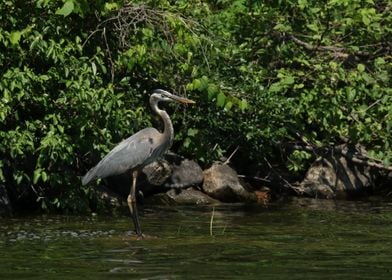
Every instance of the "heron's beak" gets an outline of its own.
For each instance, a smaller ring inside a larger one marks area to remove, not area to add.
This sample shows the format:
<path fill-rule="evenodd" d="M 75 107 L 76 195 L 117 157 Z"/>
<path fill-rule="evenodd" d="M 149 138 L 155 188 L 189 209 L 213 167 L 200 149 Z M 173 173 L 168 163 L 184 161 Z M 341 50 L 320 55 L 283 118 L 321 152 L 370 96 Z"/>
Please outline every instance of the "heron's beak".
<path fill-rule="evenodd" d="M 182 97 L 177 96 L 175 95 L 171 95 L 170 98 L 172 98 L 174 101 L 185 104 L 192 104 L 196 103 L 195 101 Z"/>

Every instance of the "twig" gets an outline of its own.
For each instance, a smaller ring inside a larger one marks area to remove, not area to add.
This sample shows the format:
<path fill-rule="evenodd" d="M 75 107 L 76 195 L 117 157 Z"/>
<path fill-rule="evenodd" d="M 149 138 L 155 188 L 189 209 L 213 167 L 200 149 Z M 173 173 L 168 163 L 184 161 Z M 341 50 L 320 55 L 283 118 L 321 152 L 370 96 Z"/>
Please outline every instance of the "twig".
<path fill-rule="evenodd" d="M 224 225 L 224 226 L 221 234 L 224 235 L 227 227 L 227 224 Z"/>
<path fill-rule="evenodd" d="M 364 113 L 379 103 L 384 99 L 382 98 L 381 98 L 377 100 L 368 106 L 368 107 L 358 111 L 362 112 L 360 113 Z"/>
<path fill-rule="evenodd" d="M 242 178 L 250 178 L 255 180 L 264 182 L 269 183 L 271 183 L 271 180 L 263 178 L 262 178 L 255 176 L 249 177 L 251 176 L 241 175 L 237 175 L 237 177 Z"/>
<path fill-rule="evenodd" d="M 37 197 L 37 201 L 42 199 L 46 197 L 40 195 L 33 185 L 31 184 L 30 186 L 33 191 L 36 195 Z"/>
<path fill-rule="evenodd" d="M 299 45 L 303 46 L 306 49 L 312 51 L 316 50 L 323 51 L 329 51 L 334 53 L 335 55 L 336 56 L 342 58 L 348 58 L 349 54 L 344 51 L 346 51 L 345 49 L 341 47 L 329 46 L 322 46 L 318 45 L 318 46 L 310 44 L 299 39 L 293 35 L 289 35 L 288 38 Z"/>
<path fill-rule="evenodd" d="M 102 32 L 103 30 L 104 29 L 99 29 L 99 28 L 91 32 L 84 42 L 83 42 L 82 47 L 83 49 L 85 45 L 94 34 L 98 32 Z"/>
<path fill-rule="evenodd" d="M 210 221 L 210 236 L 213 236 L 213 224 L 215 209 L 215 207 L 213 207 L 213 208 Z"/>
<path fill-rule="evenodd" d="M 275 171 L 273 167 L 265 157 L 264 158 L 264 159 L 267 164 L 273 173 L 274 172 L 279 178 L 279 179 L 283 181 L 286 185 L 287 186 L 292 189 L 297 193 L 302 193 L 301 189 L 292 185 L 277 172 Z"/>
<path fill-rule="evenodd" d="M 111 82 L 114 83 L 114 78 L 115 68 L 114 70 L 115 65 L 113 61 L 109 45 L 107 41 L 106 33 L 106 29 L 104 26 L 102 34 L 105 42 L 106 48 L 107 53 L 109 57 L 109 61 L 111 66 Z"/>
<path fill-rule="evenodd" d="M 114 16 L 99 22 L 96 27 L 96 30 L 91 32 L 83 44 L 84 46 L 90 38 L 96 33 L 100 31 L 105 27 L 114 32 L 120 49 L 126 49 L 132 47 L 129 37 L 136 33 L 138 29 L 138 25 L 143 25 L 152 26 L 161 32 L 170 45 L 174 45 L 176 42 L 175 34 L 172 27 L 169 24 L 170 18 L 174 18 L 178 19 L 183 27 L 193 34 L 197 34 L 197 31 L 203 29 L 203 26 L 199 23 L 178 13 L 174 13 L 163 9 L 152 8 L 144 4 L 134 4 L 130 3 L 119 9 L 112 12 Z M 176 54 L 172 48 L 170 50 L 174 58 L 178 60 L 180 59 Z M 200 43 L 200 47 L 204 50 L 206 44 Z M 209 68 L 209 61 L 204 57 L 205 62 Z M 110 53 L 110 50 L 105 41 L 107 52 Z M 206 38 L 204 41 L 208 41 Z"/>
<path fill-rule="evenodd" d="M 230 160 L 238 150 L 239 148 L 239 146 L 237 146 L 237 147 L 227 159 L 223 164 L 224 165 L 228 164 L 230 161 Z"/>

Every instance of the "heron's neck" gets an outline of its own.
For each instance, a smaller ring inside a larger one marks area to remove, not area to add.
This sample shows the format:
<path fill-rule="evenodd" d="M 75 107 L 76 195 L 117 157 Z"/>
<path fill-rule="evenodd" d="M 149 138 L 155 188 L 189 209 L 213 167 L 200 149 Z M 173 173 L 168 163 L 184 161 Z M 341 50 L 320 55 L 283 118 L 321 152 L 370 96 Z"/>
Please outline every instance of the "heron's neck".
<path fill-rule="evenodd" d="M 174 135 L 174 129 L 171 121 L 169 116 L 166 111 L 159 109 L 156 103 L 155 104 L 151 104 L 151 106 L 154 112 L 160 116 L 164 124 L 163 136 L 170 141 L 170 146 L 172 142 Z"/>

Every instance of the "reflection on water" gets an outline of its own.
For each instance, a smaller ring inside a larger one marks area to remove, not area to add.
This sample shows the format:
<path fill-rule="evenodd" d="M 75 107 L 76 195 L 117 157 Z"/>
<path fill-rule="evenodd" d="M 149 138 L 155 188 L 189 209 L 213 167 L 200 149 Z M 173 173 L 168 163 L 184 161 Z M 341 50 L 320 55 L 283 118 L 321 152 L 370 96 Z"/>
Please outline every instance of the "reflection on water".
<path fill-rule="evenodd" d="M 25 278 L 57 278 L 76 279 L 83 278 L 98 279 L 113 276 L 117 278 L 150 279 L 301 279 L 333 279 L 347 277 L 357 279 L 389 279 L 392 267 L 392 204 L 387 202 L 355 202 L 306 199 L 296 199 L 289 203 L 272 205 L 268 207 L 253 205 L 228 205 L 201 207 L 156 207 L 143 209 L 142 226 L 149 237 L 143 240 L 134 240 L 130 234 L 132 223 L 128 216 L 112 217 L 44 216 L 24 218 L 0 219 L 0 279 Z"/>

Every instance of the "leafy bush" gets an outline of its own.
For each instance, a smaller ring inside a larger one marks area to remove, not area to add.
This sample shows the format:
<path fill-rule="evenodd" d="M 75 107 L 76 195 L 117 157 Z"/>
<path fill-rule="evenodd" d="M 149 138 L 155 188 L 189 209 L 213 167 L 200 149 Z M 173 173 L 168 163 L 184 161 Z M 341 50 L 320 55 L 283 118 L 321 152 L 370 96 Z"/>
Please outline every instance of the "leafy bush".
<path fill-rule="evenodd" d="M 81 188 L 79 177 L 119 141 L 143 127 L 156 123 L 146 106 L 150 90 L 160 87 L 191 96 L 198 104 L 183 111 L 170 109 L 177 133 L 174 149 L 207 165 L 213 160 L 229 154 L 239 146 L 238 158 L 250 159 L 259 166 L 270 160 L 298 172 L 306 167 L 310 154 L 290 148 L 295 145 L 325 147 L 346 143 L 364 145 L 372 157 L 389 165 L 392 158 L 391 139 L 392 110 L 390 41 L 392 21 L 391 4 L 387 1 L 331 0 L 322 5 L 313 0 L 281 1 L 178 1 L 153 0 L 140 2 L 67 0 L 61 1 L 42 0 L 26 2 L 8 0 L 0 3 L 0 76 L 1 101 L 0 106 L 0 182 L 5 183 L 14 200 L 22 202 L 37 199 L 43 208 L 88 211 L 94 198 L 93 188 Z"/>

